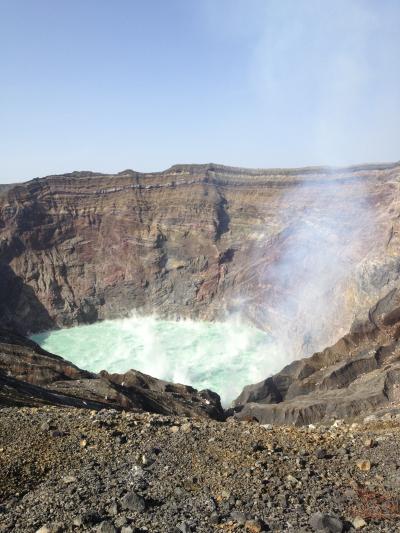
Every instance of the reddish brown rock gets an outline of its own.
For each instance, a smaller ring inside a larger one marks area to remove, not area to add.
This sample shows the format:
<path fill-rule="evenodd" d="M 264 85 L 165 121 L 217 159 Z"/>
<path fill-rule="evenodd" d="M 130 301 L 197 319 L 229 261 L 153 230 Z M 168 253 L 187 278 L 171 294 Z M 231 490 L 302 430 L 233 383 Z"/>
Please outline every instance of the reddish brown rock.
<path fill-rule="evenodd" d="M 246 405 L 241 416 L 271 421 L 299 423 L 365 411 L 389 401 L 398 395 L 397 326 L 400 316 L 397 290 L 400 285 L 400 207 L 399 202 L 400 164 L 367 165 L 343 169 L 322 168 L 253 170 L 211 165 L 178 165 L 162 173 L 142 174 L 128 170 L 112 176 L 81 171 L 0 188 L 0 324 L 22 334 L 127 315 L 134 309 L 142 313 L 156 313 L 162 317 L 221 318 L 238 311 L 242 317 L 275 334 L 282 347 L 284 361 L 308 355 L 330 344 L 334 347 L 316 353 L 311 359 L 294 362 L 277 375 L 245 390 L 237 403 Z M 168 391 L 172 386 L 135 373 L 123 377 L 133 382 L 129 395 L 116 376 L 83 377 L 76 392 L 77 379 L 70 375 L 57 377 L 57 373 L 81 371 L 43 360 L 43 368 L 13 362 L 16 377 L 37 384 L 46 379 L 63 394 L 84 394 L 88 400 L 126 406 L 137 401 L 136 389 L 151 391 L 146 397 L 152 406 L 157 405 L 157 394 L 188 398 L 192 393 L 190 388 Z M 324 232 L 323 253 L 319 255 L 311 232 L 315 227 Z M 323 283 L 326 268 L 337 264 L 346 272 Z M 314 259 L 323 255 L 323 269 Z M 315 281 L 319 290 L 310 296 Z M 343 336 L 353 323 L 351 334 Z M 144 388 L 135 381 L 146 381 Z"/>
<path fill-rule="evenodd" d="M 400 269 L 398 199 L 400 165 L 371 165 L 335 170 L 321 168 L 253 170 L 210 165 L 179 165 L 160 173 L 142 174 L 128 170 L 115 175 L 80 172 L 38 179 L 0 189 L 0 321 L 23 333 L 126 315 L 133 309 L 162 316 L 214 319 L 236 311 L 261 327 L 291 338 L 295 355 L 308 354 L 333 342 L 348 330 L 355 316 L 360 315 L 397 284 Z M 330 259 L 335 263 L 338 254 L 359 268 L 355 276 L 339 280 L 331 292 L 320 297 L 329 299 L 329 317 L 319 317 L 317 339 L 307 333 L 302 306 L 302 295 L 295 292 L 310 275 L 309 266 L 294 269 L 285 277 L 284 263 L 291 250 L 299 248 L 307 255 L 308 236 L 298 229 L 304 224 L 311 227 L 326 213 L 334 213 L 342 225 L 342 233 L 335 234 L 334 222 L 330 221 L 328 238 L 337 249 Z M 283 304 L 288 301 L 292 307 L 288 310 Z"/>

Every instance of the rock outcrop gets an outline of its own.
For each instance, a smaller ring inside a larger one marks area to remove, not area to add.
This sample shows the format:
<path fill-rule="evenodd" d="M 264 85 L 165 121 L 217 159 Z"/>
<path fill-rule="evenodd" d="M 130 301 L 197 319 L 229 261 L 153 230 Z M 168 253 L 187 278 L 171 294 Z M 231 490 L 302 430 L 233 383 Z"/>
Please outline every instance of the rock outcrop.
<path fill-rule="evenodd" d="M 0 406 L 29 406 L 50 405 L 69 406 L 94 409 L 111 408 L 158 413 L 200 417 L 208 417 L 220 420 L 225 419 L 218 395 L 208 390 L 198 391 L 188 386 L 170 383 L 150 377 L 132 369 L 124 374 L 109 374 L 104 371 L 97 374 L 84 371 L 60 357 L 44 351 L 34 342 L 5 330 L 0 330 Z"/>
<path fill-rule="evenodd" d="M 179 165 L 161 173 L 143 174 L 128 170 L 115 175 L 80 172 L 38 179 L 0 189 L 0 322 L 23 334 L 126 315 L 133 309 L 162 316 L 213 319 L 237 312 L 260 327 L 285 336 L 288 332 L 279 328 L 295 317 L 301 327 L 290 331 L 295 353 L 311 353 L 332 343 L 348 330 L 355 316 L 361 316 L 370 306 L 398 283 L 400 270 L 399 239 L 399 207 L 400 165 L 369 165 L 337 170 L 322 168 L 253 170 L 210 165 Z M 289 301 L 294 309 L 300 303 L 292 298 L 294 290 L 309 273 L 306 266 L 284 276 L 286 255 L 299 241 L 307 255 L 307 236 L 303 230 L 318 225 L 329 210 L 341 219 L 342 233 L 335 232 L 335 222 L 323 227 L 333 246 L 340 245 L 339 253 L 358 270 L 353 275 L 335 284 L 335 290 L 324 296 L 331 302 L 329 320 L 319 319 L 317 339 L 298 311 L 286 309 L 282 302 Z"/>
<path fill-rule="evenodd" d="M 236 417 L 240 419 L 255 418 L 263 423 L 281 423 L 301 425 L 323 420 L 330 420 L 353 417 L 386 408 L 391 409 L 400 407 L 400 290 L 394 289 L 370 310 L 368 322 L 354 324 L 351 331 L 334 345 L 308 358 L 298 360 L 287 366 L 279 373 L 266 379 L 258 384 L 246 386 L 235 402 Z"/>

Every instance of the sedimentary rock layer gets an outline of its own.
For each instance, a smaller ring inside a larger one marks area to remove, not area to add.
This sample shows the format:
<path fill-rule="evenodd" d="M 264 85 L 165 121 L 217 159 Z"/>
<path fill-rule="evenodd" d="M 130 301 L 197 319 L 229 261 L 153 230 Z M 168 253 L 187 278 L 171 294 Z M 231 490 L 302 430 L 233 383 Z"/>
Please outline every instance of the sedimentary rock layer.
<path fill-rule="evenodd" d="M 298 360 L 285 367 L 281 372 L 257 384 L 245 387 L 241 394 L 235 401 L 236 417 L 240 419 L 254 418 L 263 423 L 294 424 L 301 425 L 323 420 L 333 420 L 337 418 L 349 418 L 383 409 L 398 409 L 400 405 L 400 291 L 395 289 L 370 309 L 368 321 L 354 323 L 351 331 L 334 345 L 308 358 Z"/>
<path fill-rule="evenodd" d="M 364 166 L 335 170 L 322 168 L 250 170 L 211 165 L 179 165 L 161 173 L 143 174 L 128 170 L 115 175 L 80 172 L 37 179 L 0 190 L 0 319 L 2 324 L 24 333 L 127 315 L 132 309 L 164 316 L 188 316 L 193 318 L 214 319 L 236 311 L 262 328 L 276 330 L 290 318 L 294 325 L 289 332 L 300 353 L 310 353 L 333 342 L 348 330 L 355 315 L 359 315 L 397 284 L 400 269 L 399 248 L 399 165 Z M 344 236 L 340 244 L 358 270 L 350 279 L 346 277 L 327 298 L 331 299 L 329 322 L 321 317 L 318 338 L 308 335 L 301 312 L 288 313 L 283 303 L 309 272 L 299 270 L 296 275 L 276 276 L 287 253 L 302 236 L 298 229 L 300 224 L 314 225 L 323 215 L 324 207 L 342 215 L 343 228 L 358 226 L 356 245 Z"/>

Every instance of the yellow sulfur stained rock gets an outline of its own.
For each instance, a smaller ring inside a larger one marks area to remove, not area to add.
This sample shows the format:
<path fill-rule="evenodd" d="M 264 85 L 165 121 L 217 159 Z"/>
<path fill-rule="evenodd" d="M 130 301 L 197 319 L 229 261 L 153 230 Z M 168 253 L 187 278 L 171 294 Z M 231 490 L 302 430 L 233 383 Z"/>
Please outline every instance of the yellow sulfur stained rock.
<path fill-rule="evenodd" d="M 352 522 L 353 527 L 357 530 L 361 529 L 367 525 L 366 521 L 362 518 L 361 517 L 357 517 L 353 519 Z"/>
<path fill-rule="evenodd" d="M 368 460 L 360 460 L 358 461 L 357 461 L 356 465 L 358 469 L 364 472 L 369 472 L 371 468 L 371 462 Z"/>

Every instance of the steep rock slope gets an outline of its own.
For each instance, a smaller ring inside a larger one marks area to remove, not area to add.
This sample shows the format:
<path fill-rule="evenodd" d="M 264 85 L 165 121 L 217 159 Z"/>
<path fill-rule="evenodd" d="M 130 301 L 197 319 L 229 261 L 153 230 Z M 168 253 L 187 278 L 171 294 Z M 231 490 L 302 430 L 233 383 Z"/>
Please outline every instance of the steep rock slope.
<path fill-rule="evenodd" d="M 255 385 L 246 386 L 235 402 L 235 416 L 240 419 L 254 418 L 263 423 L 292 423 L 300 425 L 318 421 L 352 417 L 381 409 L 396 410 L 400 409 L 400 291 L 394 288 L 388 295 L 371 308 L 368 320 L 363 323 L 354 323 L 351 331 L 334 345 L 310 357 L 295 361 L 276 374 Z"/>
<path fill-rule="evenodd" d="M 200 417 L 209 417 L 221 420 L 225 418 L 218 394 L 205 390 L 199 392 L 191 387 L 162 381 L 133 370 L 128 371 L 124 374 L 109 374 L 104 371 L 97 374 L 84 371 L 60 357 L 42 350 L 36 343 L 5 330 L 0 329 L 0 406 L 27 406 L 54 405 L 96 409 L 110 407 L 118 409 Z"/>
<path fill-rule="evenodd" d="M 399 165 L 373 165 L 333 170 L 323 168 L 255 170 L 210 165 L 179 165 L 161 173 L 142 174 L 128 170 L 115 175 L 80 172 L 37 179 L 0 190 L 0 319 L 2 324 L 22 333 L 32 332 L 126 315 L 133 309 L 163 316 L 188 316 L 193 318 L 214 319 L 235 312 L 282 337 L 288 337 L 288 319 L 294 354 L 311 353 L 333 342 L 348 330 L 355 316 L 361 316 L 371 304 L 397 284 L 400 270 L 399 247 Z M 308 236 L 303 230 L 320 225 L 328 208 L 334 215 L 323 228 L 337 252 L 351 264 L 355 272 L 334 282 L 335 290 L 323 296 L 331 301 L 329 319 L 319 316 L 317 332 L 314 324 L 308 325 L 300 306 L 303 295 L 296 290 L 310 274 L 310 265 L 306 264 L 295 273 L 291 270 L 284 275 L 288 252 L 298 247 L 306 259 Z M 334 232 L 338 213 L 341 220 L 341 233 Z"/>

